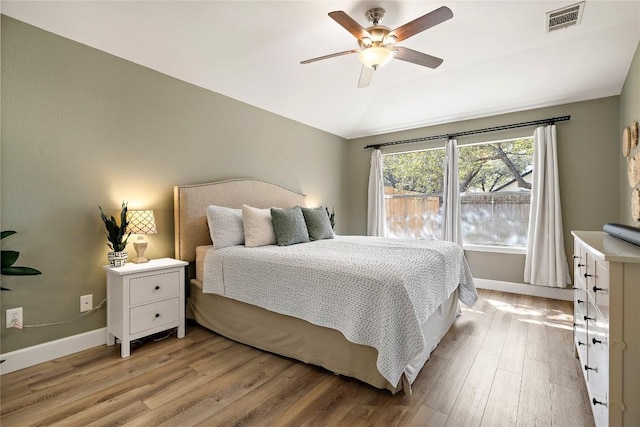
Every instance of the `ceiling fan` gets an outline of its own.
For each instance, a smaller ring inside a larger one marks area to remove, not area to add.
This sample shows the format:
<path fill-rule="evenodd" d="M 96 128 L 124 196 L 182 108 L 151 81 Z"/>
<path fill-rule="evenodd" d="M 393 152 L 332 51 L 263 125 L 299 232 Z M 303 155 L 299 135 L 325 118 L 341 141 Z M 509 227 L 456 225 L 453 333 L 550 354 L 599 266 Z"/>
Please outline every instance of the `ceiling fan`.
<path fill-rule="evenodd" d="M 447 7 L 443 6 L 435 10 L 401 26 L 393 30 L 380 24 L 386 12 L 383 8 L 372 8 L 364 14 L 372 25 L 365 29 L 343 11 L 335 11 L 328 14 L 334 20 L 357 38 L 360 49 L 354 49 L 301 61 L 302 65 L 322 60 L 359 52 L 359 59 L 363 64 L 358 84 L 359 89 L 370 84 L 374 71 L 386 64 L 394 58 L 431 68 L 436 68 L 444 61 L 442 59 L 401 46 L 395 44 L 401 41 L 452 18 L 454 13 Z"/>

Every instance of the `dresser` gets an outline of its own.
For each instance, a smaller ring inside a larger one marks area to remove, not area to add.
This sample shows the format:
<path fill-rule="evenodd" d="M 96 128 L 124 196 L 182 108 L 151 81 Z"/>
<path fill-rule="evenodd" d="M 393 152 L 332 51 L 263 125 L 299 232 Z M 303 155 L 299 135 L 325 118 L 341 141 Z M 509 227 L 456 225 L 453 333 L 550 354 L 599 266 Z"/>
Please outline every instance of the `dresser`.
<path fill-rule="evenodd" d="M 574 343 L 586 383 L 596 426 L 640 426 L 640 247 L 625 242 L 600 231 L 573 231 L 574 243 Z"/>
<path fill-rule="evenodd" d="M 128 263 L 119 267 L 104 266 L 107 273 L 107 345 L 114 345 L 117 337 L 121 343 L 121 358 L 130 356 L 130 342 L 172 328 L 177 328 L 177 338 L 185 337 L 185 267 L 188 263 L 169 258 L 162 258 L 140 264 Z"/>

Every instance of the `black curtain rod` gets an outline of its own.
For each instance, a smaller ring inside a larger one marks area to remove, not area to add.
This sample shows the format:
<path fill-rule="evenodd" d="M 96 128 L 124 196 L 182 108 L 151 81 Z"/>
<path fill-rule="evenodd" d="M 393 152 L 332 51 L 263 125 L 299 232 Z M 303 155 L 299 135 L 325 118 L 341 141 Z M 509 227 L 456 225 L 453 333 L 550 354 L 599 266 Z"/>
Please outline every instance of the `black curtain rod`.
<path fill-rule="evenodd" d="M 517 123 L 508 125 L 498 126 L 475 130 L 426 137 L 404 140 L 368 145 L 363 148 L 367 149 L 372 148 L 379 149 L 380 147 L 420 142 L 439 139 L 452 139 L 457 137 L 490 132 L 512 129 L 523 127 L 554 124 L 555 122 L 566 121 L 570 120 L 570 115 L 564 116 L 532 121 Z"/>

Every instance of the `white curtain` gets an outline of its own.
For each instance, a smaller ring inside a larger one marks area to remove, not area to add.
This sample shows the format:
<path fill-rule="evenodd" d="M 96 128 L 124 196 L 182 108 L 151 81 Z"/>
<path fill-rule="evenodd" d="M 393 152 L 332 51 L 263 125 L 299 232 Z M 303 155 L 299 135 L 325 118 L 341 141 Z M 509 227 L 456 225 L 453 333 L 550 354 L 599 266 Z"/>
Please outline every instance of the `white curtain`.
<path fill-rule="evenodd" d="M 443 239 L 449 241 L 454 242 L 462 246 L 461 222 L 460 213 L 459 175 L 458 172 L 458 148 L 456 139 L 449 139 L 446 145 L 445 171 L 443 197 Z"/>
<path fill-rule="evenodd" d="M 385 209 L 384 200 L 383 163 L 381 151 L 377 149 L 372 151 L 371 160 L 371 164 L 369 180 L 368 197 L 368 210 L 367 233 L 370 236 L 379 236 L 384 237 L 386 234 Z"/>
<path fill-rule="evenodd" d="M 533 176 L 528 234 L 528 241 L 524 277 L 525 283 L 554 287 L 565 287 L 570 281 L 567 259 L 565 255 L 558 174 L 556 131 L 556 125 L 540 126 L 534 131 Z"/>

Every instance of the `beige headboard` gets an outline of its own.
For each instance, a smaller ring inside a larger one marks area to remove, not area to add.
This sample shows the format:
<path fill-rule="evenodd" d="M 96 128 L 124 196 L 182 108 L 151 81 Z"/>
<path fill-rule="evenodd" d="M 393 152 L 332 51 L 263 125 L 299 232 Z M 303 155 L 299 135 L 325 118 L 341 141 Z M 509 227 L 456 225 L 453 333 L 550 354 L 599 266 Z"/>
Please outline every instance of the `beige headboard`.
<path fill-rule="evenodd" d="M 294 192 L 277 185 L 254 179 L 235 179 L 202 184 L 175 186 L 174 191 L 175 252 L 175 257 L 180 260 L 191 262 L 195 261 L 196 251 L 196 246 L 212 245 L 206 217 L 207 206 L 212 205 L 239 208 L 244 204 L 258 208 L 280 207 L 285 208 L 291 207 L 296 205 L 305 206 L 306 195 Z"/>

